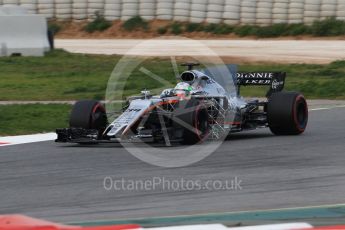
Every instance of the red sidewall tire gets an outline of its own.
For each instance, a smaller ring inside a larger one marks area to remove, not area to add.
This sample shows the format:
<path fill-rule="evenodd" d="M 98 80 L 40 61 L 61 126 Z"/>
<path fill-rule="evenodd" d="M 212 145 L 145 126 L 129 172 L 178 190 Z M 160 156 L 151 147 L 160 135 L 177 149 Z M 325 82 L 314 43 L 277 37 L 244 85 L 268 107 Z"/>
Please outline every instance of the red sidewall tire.
<path fill-rule="evenodd" d="M 279 135 L 296 135 L 300 134 L 304 132 L 307 126 L 308 120 L 308 108 L 307 103 L 303 95 L 296 92 L 279 92 L 271 95 L 268 102 L 267 107 L 267 113 L 268 125 L 270 129 L 274 134 Z"/>
<path fill-rule="evenodd" d="M 180 101 L 177 107 L 174 112 L 173 125 L 176 130 L 182 130 L 182 136 L 176 138 L 182 138 L 181 144 L 185 144 L 192 145 L 200 143 L 204 141 L 208 138 L 210 131 L 210 125 L 208 122 L 208 114 L 207 110 L 203 104 L 198 99 L 192 99 L 184 101 Z M 181 121 L 189 126 L 186 127 L 180 124 L 181 122 L 174 121 L 174 119 Z"/>
<path fill-rule="evenodd" d="M 71 128 L 96 129 L 99 130 L 104 130 L 107 124 L 106 112 L 104 107 L 99 101 L 93 100 L 84 100 L 76 102 L 72 109 L 69 123 Z"/>

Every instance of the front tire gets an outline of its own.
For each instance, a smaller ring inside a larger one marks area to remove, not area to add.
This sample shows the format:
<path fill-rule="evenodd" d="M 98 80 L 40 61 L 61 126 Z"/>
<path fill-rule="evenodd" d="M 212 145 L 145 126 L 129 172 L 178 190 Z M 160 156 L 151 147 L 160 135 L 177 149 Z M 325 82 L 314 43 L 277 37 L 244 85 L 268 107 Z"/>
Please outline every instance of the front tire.
<path fill-rule="evenodd" d="M 99 101 L 93 100 L 83 100 L 75 103 L 72 110 L 69 123 L 71 128 L 72 128 L 95 129 L 99 131 L 100 136 L 105 129 L 107 125 L 107 119 L 106 112 L 104 107 Z"/>
<path fill-rule="evenodd" d="M 192 100 L 180 101 L 178 107 L 175 109 L 173 123 L 174 121 L 174 128 L 177 128 L 178 130 L 182 130 L 182 136 L 181 134 L 182 139 L 181 143 L 184 144 L 192 145 L 204 142 L 208 138 L 210 131 L 210 125 L 208 119 L 208 112 L 206 107 L 199 101 L 195 99 L 190 99 Z"/>
<path fill-rule="evenodd" d="M 304 132 L 307 126 L 308 120 L 308 108 L 307 103 L 303 95 L 296 92 L 279 92 L 271 95 L 268 101 L 267 108 L 268 125 L 272 133 L 276 135 L 298 135 Z"/>

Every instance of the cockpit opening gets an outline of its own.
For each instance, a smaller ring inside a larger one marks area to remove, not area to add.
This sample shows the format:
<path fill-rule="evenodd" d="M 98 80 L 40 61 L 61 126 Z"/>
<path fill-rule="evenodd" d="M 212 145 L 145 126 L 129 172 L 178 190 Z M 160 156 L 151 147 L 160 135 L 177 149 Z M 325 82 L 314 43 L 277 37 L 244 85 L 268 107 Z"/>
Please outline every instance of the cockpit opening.
<path fill-rule="evenodd" d="M 183 82 L 191 83 L 195 81 L 196 77 L 194 73 L 187 71 L 185 73 L 184 71 L 181 75 L 181 77 L 180 77 Z"/>

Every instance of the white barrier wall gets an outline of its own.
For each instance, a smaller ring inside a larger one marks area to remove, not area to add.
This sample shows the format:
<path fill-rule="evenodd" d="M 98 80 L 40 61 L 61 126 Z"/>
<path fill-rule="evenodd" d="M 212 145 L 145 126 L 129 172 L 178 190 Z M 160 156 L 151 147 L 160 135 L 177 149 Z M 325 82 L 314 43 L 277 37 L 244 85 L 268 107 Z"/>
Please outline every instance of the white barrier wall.
<path fill-rule="evenodd" d="M 47 18 L 51 18 L 55 17 L 55 5 L 54 0 L 37 0 L 37 13 L 46 17 Z"/>
<path fill-rule="evenodd" d="M 45 51 L 49 51 L 49 45 L 47 33 L 47 23 L 45 17 L 38 15 L 31 15 L 26 13 L 24 8 L 13 7 L 0 7 L 0 56 L 10 56 L 15 54 L 25 56 L 43 56 Z"/>
<path fill-rule="evenodd" d="M 88 19 L 94 19 L 95 17 L 96 12 L 100 12 L 104 13 L 105 0 L 90 0 L 86 1 L 84 0 L 84 2 L 87 2 L 87 13 Z M 76 0 L 72 0 L 74 1 Z"/>
<path fill-rule="evenodd" d="M 87 18 L 88 16 L 88 2 L 87 2 L 84 0 L 73 0 L 72 5 L 72 18 L 75 20 L 82 20 Z"/>
<path fill-rule="evenodd" d="M 155 19 L 156 11 L 156 0 L 140 0 L 139 3 L 139 14 L 143 19 L 147 20 L 151 20 Z"/>
<path fill-rule="evenodd" d="M 87 19 L 92 20 L 95 16 L 95 12 L 99 11 L 109 20 L 126 20 L 132 17 L 139 15 L 147 20 L 159 19 L 166 20 L 186 21 L 198 23 L 201 22 L 234 24 L 248 24 L 267 25 L 275 23 L 305 23 L 309 24 L 316 20 L 334 17 L 341 20 L 345 20 L 345 0 L 0 0 L 0 5 L 20 5 L 28 9 L 29 13 L 35 13 L 60 20 L 83 20 Z"/>
<path fill-rule="evenodd" d="M 104 11 L 104 15 L 107 20 L 117 20 L 121 18 L 122 4 L 122 0 L 105 0 Z M 81 0 L 84 1 L 86 0 Z"/>
<path fill-rule="evenodd" d="M 171 20 L 173 19 L 174 7 L 174 1 L 170 0 L 158 0 L 156 6 L 156 13 L 155 17 L 158 19 L 165 20 Z"/>
<path fill-rule="evenodd" d="M 293 23 L 303 23 L 304 13 L 304 0 L 292 0 L 289 2 L 288 17 L 288 23 L 292 24 Z"/>
<path fill-rule="evenodd" d="M 189 21 L 195 23 L 200 23 L 204 21 L 205 21 L 207 13 L 207 0 L 191 0 L 190 10 L 190 14 Z"/>
<path fill-rule="evenodd" d="M 121 16 L 121 20 L 127 20 L 138 15 L 139 15 L 139 0 L 122 0 L 122 5 Z"/>

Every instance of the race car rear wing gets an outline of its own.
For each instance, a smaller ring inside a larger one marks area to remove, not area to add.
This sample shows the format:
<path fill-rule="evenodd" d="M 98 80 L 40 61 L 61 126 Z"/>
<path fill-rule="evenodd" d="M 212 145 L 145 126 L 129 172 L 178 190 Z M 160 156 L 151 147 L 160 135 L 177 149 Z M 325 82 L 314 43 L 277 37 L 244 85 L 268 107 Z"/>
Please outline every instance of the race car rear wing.
<path fill-rule="evenodd" d="M 284 72 L 238 72 L 236 80 L 238 88 L 238 92 L 239 94 L 240 86 L 266 86 L 264 85 L 270 86 L 270 88 L 266 95 L 268 98 L 272 93 L 277 92 L 279 92 L 283 90 L 285 83 L 286 73 Z"/>

